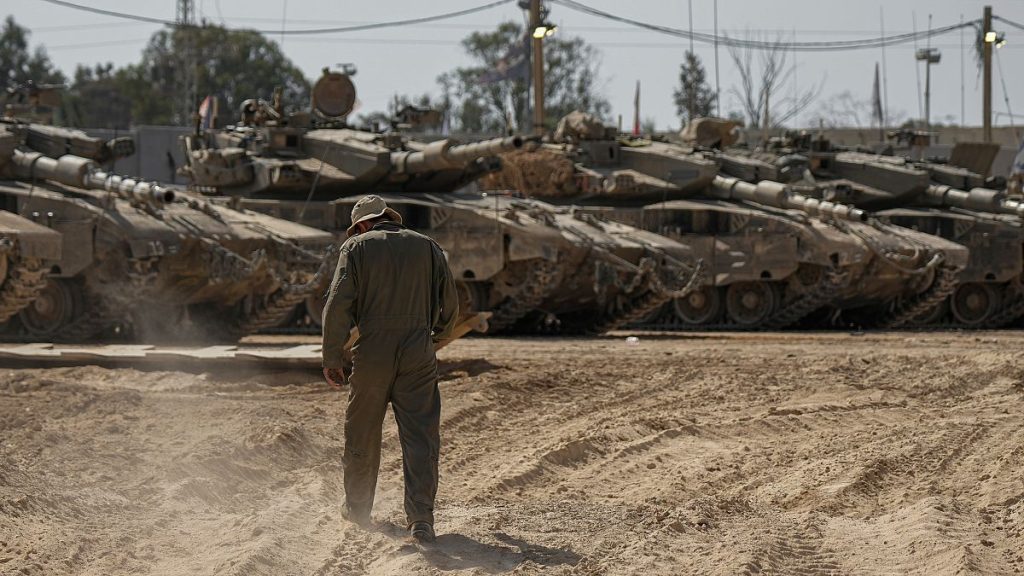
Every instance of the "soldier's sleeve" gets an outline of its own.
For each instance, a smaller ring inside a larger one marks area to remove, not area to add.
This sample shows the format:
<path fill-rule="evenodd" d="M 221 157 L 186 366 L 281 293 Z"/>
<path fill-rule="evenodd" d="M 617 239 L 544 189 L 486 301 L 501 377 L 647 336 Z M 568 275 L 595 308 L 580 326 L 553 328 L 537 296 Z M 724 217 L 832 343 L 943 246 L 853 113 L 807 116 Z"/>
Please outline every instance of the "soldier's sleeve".
<path fill-rule="evenodd" d="M 355 324 L 355 307 L 358 291 L 356 279 L 356 260 L 350 246 L 343 246 L 340 251 L 338 263 L 323 312 L 322 321 L 323 338 L 322 343 L 322 364 L 324 368 L 342 368 L 344 364 L 343 357 L 344 347 Z"/>
<path fill-rule="evenodd" d="M 442 249 L 434 243 L 433 248 L 435 293 L 436 299 L 435 306 L 439 306 L 439 312 L 434 315 L 435 321 L 433 328 L 433 340 L 437 342 L 447 339 L 451 336 L 457 322 L 459 313 L 459 299 L 456 285 L 451 271 Z"/>

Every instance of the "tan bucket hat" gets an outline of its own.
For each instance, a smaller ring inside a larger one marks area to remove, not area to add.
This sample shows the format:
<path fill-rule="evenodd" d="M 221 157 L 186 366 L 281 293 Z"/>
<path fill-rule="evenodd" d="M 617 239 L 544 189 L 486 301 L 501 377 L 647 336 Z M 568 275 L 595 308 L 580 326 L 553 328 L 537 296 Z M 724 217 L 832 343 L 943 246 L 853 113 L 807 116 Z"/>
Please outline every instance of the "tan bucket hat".
<path fill-rule="evenodd" d="M 352 235 L 358 223 L 385 215 L 398 224 L 402 224 L 402 217 L 398 212 L 388 207 L 385 201 L 377 195 L 367 195 L 359 200 L 354 206 L 351 213 L 351 224 L 347 231 L 348 236 Z"/>

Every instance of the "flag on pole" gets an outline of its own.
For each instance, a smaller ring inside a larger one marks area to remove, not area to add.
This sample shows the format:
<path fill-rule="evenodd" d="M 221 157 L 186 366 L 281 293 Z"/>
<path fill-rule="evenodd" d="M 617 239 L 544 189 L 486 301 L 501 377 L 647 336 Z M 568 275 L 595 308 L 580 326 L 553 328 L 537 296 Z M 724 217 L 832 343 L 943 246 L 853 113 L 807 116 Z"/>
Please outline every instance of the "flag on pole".
<path fill-rule="evenodd" d="M 637 80 L 634 101 L 634 119 L 632 136 L 640 136 L 641 132 L 640 109 L 640 81 Z"/>
<path fill-rule="evenodd" d="M 216 101 L 212 95 L 208 95 L 200 104 L 198 111 L 200 118 L 200 126 L 203 130 L 213 128 L 213 119 L 215 115 Z"/>
<path fill-rule="evenodd" d="M 877 61 L 876 63 L 872 93 L 872 115 L 878 126 L 882 127 L 885 123 L 881 97 L 879 67 Z"/>

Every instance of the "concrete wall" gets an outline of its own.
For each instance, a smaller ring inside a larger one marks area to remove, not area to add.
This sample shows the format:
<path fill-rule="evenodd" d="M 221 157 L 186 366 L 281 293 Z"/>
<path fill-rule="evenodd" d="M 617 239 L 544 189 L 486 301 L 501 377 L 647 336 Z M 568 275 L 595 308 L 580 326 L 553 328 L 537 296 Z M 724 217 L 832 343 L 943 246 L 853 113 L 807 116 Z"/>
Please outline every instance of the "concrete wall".
<path fill-rule="evenodd" d="M 132 136 L 135 140 L 136 152 L 133 156 L 117 160 L 112 170 L 116 173 L 169 183 L 186 184 L 185 180 L 175 175 L 173 171 L 184 163 L 184 157 L 179 140 L 179 136 L 189 133 L 190 129 L 182 127 L 162 126 L 141 126 L 129 131 L 120 131 L 101 129 L 86 129 L 87 134 L 105 139 L 121 136 Z"/>

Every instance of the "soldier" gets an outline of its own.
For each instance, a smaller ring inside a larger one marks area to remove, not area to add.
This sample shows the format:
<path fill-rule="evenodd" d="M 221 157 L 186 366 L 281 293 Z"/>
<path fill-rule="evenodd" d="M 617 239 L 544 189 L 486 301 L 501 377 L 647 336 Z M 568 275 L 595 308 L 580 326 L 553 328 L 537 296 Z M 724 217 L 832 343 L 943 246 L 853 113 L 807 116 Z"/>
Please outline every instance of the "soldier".
<path fill-rule="evenodd" d="M 346 497 L 345 518 L 365 527 L 369 522 L 380 460 L 382 426 L 388 402 L 395 413 L 402 448 L 405 489 L 405 509 L 410 535 L 422 542 L 434 541 L 433 510 L 438 481 L 440 400 L 434 343 L 449 337 L 457 319 L 459 297 L 443 251 L 432 239 L 402 227 L 402 217 L 379 197 L 371 194 L 359 200 L 353 208 L 347 241 L 341 246 L 339 261 L 323 314 L 323 373 L 329 384 L 340 387 L 346 383 L 343 349 L 354 326 L 359 330 L 358 345 L 353 347 L 352 372 L 346 379 L 351 386 L 346 415 L 343 466 Z"/>

